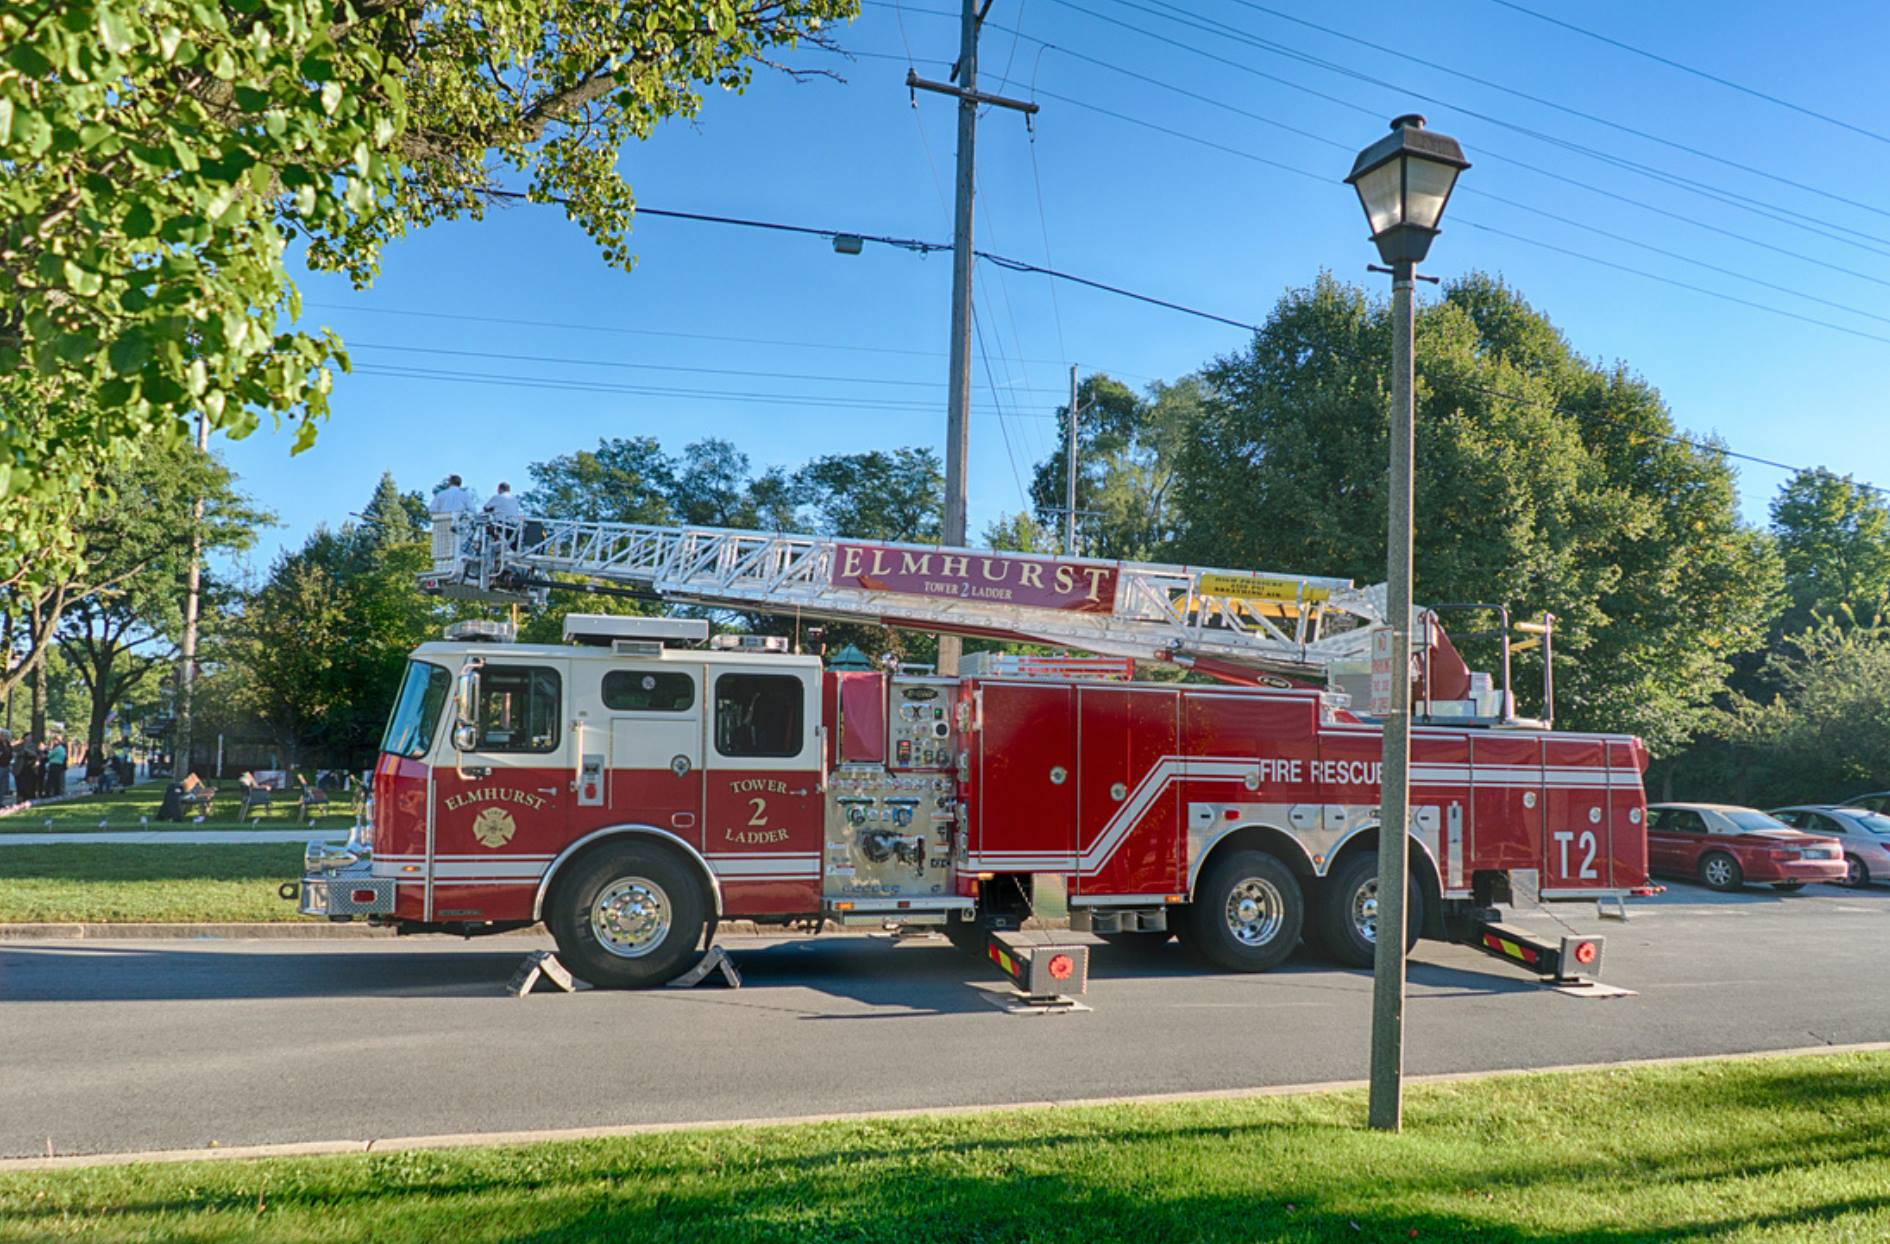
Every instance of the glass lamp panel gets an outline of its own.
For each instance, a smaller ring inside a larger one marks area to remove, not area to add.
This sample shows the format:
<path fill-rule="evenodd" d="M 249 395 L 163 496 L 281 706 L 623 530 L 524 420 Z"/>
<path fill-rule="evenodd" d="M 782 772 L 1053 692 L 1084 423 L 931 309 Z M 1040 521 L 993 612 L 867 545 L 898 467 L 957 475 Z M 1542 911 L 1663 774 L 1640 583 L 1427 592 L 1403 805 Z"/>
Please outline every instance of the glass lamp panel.
<path fill-rule="evenodd" d="M 1427 229 L 1436 229 L 1455 180 L 1460 170 L 1454 166 L 1420 158 L 1409 158 L 1406 162 L 1407 179 L 1406 198 L 1406 222 Z"/>
<path fill-rule="evenodd" d="M 1358 179 L 1355 186 L 1367 216 L 1371 233 L 1374 237 L 1401 222 L 1400 186 L 1403 158 L 1388 161 Z"/>

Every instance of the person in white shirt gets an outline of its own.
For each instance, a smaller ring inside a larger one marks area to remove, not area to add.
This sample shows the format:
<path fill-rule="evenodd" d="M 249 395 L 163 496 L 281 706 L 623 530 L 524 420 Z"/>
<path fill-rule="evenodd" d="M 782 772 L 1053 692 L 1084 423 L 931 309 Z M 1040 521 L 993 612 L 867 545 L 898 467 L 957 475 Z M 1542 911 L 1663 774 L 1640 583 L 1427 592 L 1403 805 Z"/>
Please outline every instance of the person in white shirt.
<path fill-rule="evenodd" d="M 522 508 L 516 496 L 512 493 L 508 482 L 501 481 L 497 486 L 497 491 L 485 504 L 484 511 L 490 518 L 514 520 L 522 518 Z"/>
<path fill-rule="evenodd" d="M 431 513 L 448 513 L 473 512 L 474 508 L 471 495 L 463 489 L 461 477 L 455 473 L 447 477 L 446 484 L 434 494 L 431 504 Z"/>

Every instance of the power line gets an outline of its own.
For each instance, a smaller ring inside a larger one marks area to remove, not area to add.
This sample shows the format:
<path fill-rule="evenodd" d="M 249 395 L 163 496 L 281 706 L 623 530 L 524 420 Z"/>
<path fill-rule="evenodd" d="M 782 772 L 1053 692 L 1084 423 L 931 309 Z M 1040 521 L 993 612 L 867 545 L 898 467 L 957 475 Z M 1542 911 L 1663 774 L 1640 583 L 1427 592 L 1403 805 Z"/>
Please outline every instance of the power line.
<path fill-rule="evenodd" d="M 1490 0 L 1500 6 L 1655 62 L 1874 140 L 1890 145 L 1890 136 L 1846 121 L 1624 41 L 1576 25 L 1556 17 L 1533 10 L 1510 0 Z"/>
<path fill-rule="evenodd" d="M 1817 188 L 1591 113 L 1416 55 L 1405 49 L 1392 48 L 1337 29 L 1314 22 L 1252 0 L 1230 0 L 1234 4 L 1364 47 L 1439 71 L 1590 122 L 1811 192 L 1890 217 L 1890 211 Z M 1890 140 L 1866 131 L 1857 131 L 1884 142 Z M 1520 7 L 1503 0 L 1492 0 L 1513 8 Z M 1164 3 L 1161 8 L 1173 7 Z"/>
<path fill-rule="evenodd" d="M 1457 69 L 1301 19 L 1286 18 L 1324 33 L 1501 91 L 1605 127 L 1712 162 L 1877 215 L 1890 217 L 1890 209 L 1830 191 L 1774 172 L 1540 97 Z M 1380 78 L 1212 19 L 1198 19 L 1159 0 L 1153 0 L 1154 9 L 1130 0 L 1106 0 L 1119 6 L 1240 39 L 1248 45 L 1409 95 L 1496 124 L 1549 141 L 1568 143 L 1516 124 Z M 1246 7 L 1282 16 L 1277 10 L 1267 9 L 1249 0 L 1232 0 Z M 1088 12 L 1069 0 L 1054 0 L 1078 11 Z M 1578 144 L 1569 144 L 1572 149 L 1588 151 Z"/>
<path fill-rule="evenodd" d="M 1788 209 L 1760 205 L 1720 189 L 1531 130 L 1522 130 L 1527 135 L 1726 207 L 1878 256 L 1890 257 L 1890 248 L 1873 243 L 1889 240 Z M 1479 159 L 1498 161 L 1714 233 L 1842 273 L 1881 283 L 1876 277 L 1764 241 L 1539 166 L 1480 144 Z M 1379 120 L 1380 111 L 1103 14 L 1071 5 L 1076 11 L 1104 23 L 1168 45 L 1205 59 Z M 1174 85 L 1033 36 L 1023 36 L 1040 44 L 1040 50 L 1056 50 L 1077 59 L 1209 102 L 1214 101 Z M 1263 115 L 1233 109 L 1256 120 L 1333 146 L 1347 146 Z M 1282 55 L 1321 64 L 1299 54 L 1282 51 Z M 953 16 L 933 10 L 911 10 L 928 15 Z M 1333 66 L 1333 71 L 1356 77 L 1354 72 Z M 1008 30 L 998 23 L 989 23 L 995 30 Z"/>
<path fill-rule="evenodd" d="M 946 357 L 943 351 L 865 345 L 850 343 L 696 333 L 588 323 L 371 306 L 348 303 L 305 301 L 303 307 L 378 315 L 477 323 L 511 327 L 525 327 L 619 335 L 640 336 L 801 349 L 858 352 L 932 358 Z M 1018 362 L 1049 366 L 1065 367 L 1068 363 L 1063 359 L 1029 358 Z M 1115 374 L 1142 379 L 1153 379 L 1147 376 L 1119 371 Z"/>
<path fill-rule="evenodd" d="M 1629 161 L 1529 130 L 1520 130 L 1541 139 L 1660 181 L 1664 184 L 1704 196 L 1725 206 L 1731 206 L 1779 223 L 1802 229 L 1822 237 L 1856 247 L 1877 255 L 1890 256 L 1890 250 L 1853 239 L 1872 239 L 1876 236 L 1836 226 L 1836 231 L 1819 226 L 1815 217 L 1806 217 L 1799 213 L 1762 208 L 1731 196 L 1715 188 Z M 1536 174 L 1548 177 L 1671 219 L 1678 220 L 1697 228 L 1736 240 L 1816 266 L 1877 284 L 1890 287 L 1890 280 L 1846 266 L 1821 259 L 1743 234 L 1558 173 L 1504 154 L 1485 149 L 1479 153 L 1484 158 L 1495 159 Z M 1271 117 L 1237 107 L 1220 98 L 1203 94 L 1056 43 L 1012 32 L 1040 44 L 1040 51 L 1055 51 L 1072 58 L 1246 117 L 1253 120 L 1337 149 L 1351 151 L 1350 145 Z M 1318 92 L 1281 78 L 1255 70 L 1248 66 L 1178 41 L 1167 39 L 1153 33 L 1073 4 L 1065 5 L 1093 18 L 1145 36 L 1159 39 L 1171 45 L 1240 70 L 1299 89 L 1370 115 L 1375 115 L 1370 108 Z M 1258 11 L 1270 13 L 1320 31 L 1351 40 L 1381 51 L 1396 51 L 1266 7 L 1246 0 L 1234 0 Z M 1355 77 L 1361 76 L 1352 71 L 1252 36 L 1245 36 L 1248 40 L 1281 54 Z M 1558 217 L 1566 223 L 1649 249 L 1657 249 L 1648 244 L 1613 234 L 1578 221 Z M 1506 91 L 1511 89 L 1419 58 L 1411 58 L 1445 71 Z M 1589 115 L 1524 93 L 1511 91 L 1526 98 L 1585 117 Z M 1668 252 L 1661 252 L 1712 270 L 1725 272 L 1712 265 Z M 1815 301 L 1829 301 L 1780 286 L 1771 287 Z M 1464 192 L 1494 198 L 1498 197 L 1473 187 L 1466 187 Z M 950 16 L 939 11 L 914 9 L 910 11 L 940 16 Z M 1499 199 L 1548 216 L 1548 211 Z M 1364 80 L 1387 86 L 1393 85 L 1367 76 Z M 1762 284 L 1766 283 L 1735 272 L 1730 274 Z M 1221 26 L 1225 32 L 1244 34 L 1232 27 Z M 1144 8 L 1139 10 L 1155 16 L 1167 16 Z M 1206 30 L 1210 28 L 1196 23 L 1184 23 Z M 1009 28 L 992 23 L 994 29 L 1005 30 Z M 1870 312 L 1857 312 L 1870 318 Z M 1169 20 L 1182 20 L 1170 15 Z M 1830 304 L 1848 310 L 1840 304 Z"/>
<path fill-rule="evenodd" d="M 560 391 L 732 401 L 762 404 L 852 410 L 876 410 L 894 412 L 929 412 L 937 409 L 937 402 L 843 395 L 791 394 L 765 391 L 702 389 L 636 385 L 563 377 L 548 377 L 424 367 L 365 364 L 352 368 L 352 374 L 388 378 L 447 381 Z M 1054 420 L 1056 415 L 1013 411 L 1009 417 Z"/>
<path fill-rule="evenodd" d="M 1479 158 L 1491 158 L 1690 225 L 1826 269 L 1890 288 L 1888 279 L 1798 252 L 1612 191 L 1497 153 L 1479 151 Z M 1328 146 L 1349 153 L 1352 145 L 1232 104 L 1219 96 L 1206 95 L 1063 46 L 1045 42 L 1039 51 L 1054 51 L 1061 54 Z M 1483 196 L 1547 216 L 1553 215 L 1545 210 L 1508 200 L 1476 187 L 1462 187 L 1461 193 Z M 1616 236 L 1578 221 L 1556 217 L 1576 227 L 1593 230 L 1637 246 L 1649 245 L 1630 238 Z M 1867 249 L 1890 257 L 1890 250 Z"/>
<path fill-rule="evenodd" d="M 1127 5 L 1127 0 L 1112 1 L 1183 26 L 1237 42 L 1292 60 L 1454 110 L 1483 121 L 1727 206 L 1827 237 L 1842 234 L 1871 243 L 1890 242 L 1887 238 L 1858 231 L 1828 220 L 1776 206 L 1761 207 L 1732 192 L 1603 151 L 1476 110 L 1259 38 L 1232 26 Z M 1065 0 L 1053 1 L 1095 20 L 1177 48 L 1382 121 L 1381 111 L 1221 56 L 1151 30 Z M 1879 254 L 1878 247 L 1836 238 Z"/>
<path fill-rule="evenodd" d="M 752 378 L 887 385 L 933 389 L 945 387 L 941 382 L 858 376 L 642 363 L 607 359 L 500 352 L 358 341 L 348 343 L 348 349 L 368 349 L 520 362 L 703 374 Z M 1014 385 L 1012 390 L 1023 393 L 1061 394 L 1060 388 Z"/>
<path fill-rule="evenodd" d="M 1261 325 L 1088 278 L 1015 259 L 977 250 L 977 257 L 1015 271 L 1025 271 L 1072 282 L 1097 290 L 1257 334 L 1266 332 Z M 1881 337 L 1762 304 L 1681 282 L 1518 235 L 1508 233 L 1494 227 L 1463 220 L 1455 218 L 1459 223 L 1581 259 L 1661 282 L 1675 285 L 1784 316 L 1874 340 L 1890 343 L 1890 337 Z M 1799 473 L 1816 473 L 1810 468 L 1800 467 L 1674 434 L 1648 433 L 1640 429 L 1631 429 L 1637 434 L 1738 460 Z M 1625 420 L 1599 412 L 1581 411 L 1483 386 L 1469 386 L 1494 397 L 1509 401 L 1560 412 L 1578 418 L 1601 419 L 1628 427 Z M 829 237 L 843 231 L 790 225 L 779 231 L 806 233 Z M 1890 495 L 1890 488 L 1861 483 L 1857 486 Z M 1327 343 L 1301 342 L 1309 348 L 1336 349 Z M 1033 415 L 1021 414 L 1016 417 L 1055 419 L 1056 415 Z M 740 218 L 716 218 L 721 223 L 739 223 Z M 1317 176 L 1303 170 L 1289 169 L 1306 176 Z M 929 410 L 930 403 L 912 403 Z M 1219 146 L 1205 140 L 1197 140 L 1211 146 Z M 880 403 L 881 408 L 893 408 L 886 403 Z M 1348 356 L 1359 360 L 1363 357 L 1353 354 Z M 775 395 L 749 395 L 759 397 L 771 397 Z M 818 399 L 806 399 L 817 403 Z"/>
<path fill-rule="evenodd" d="M 1890 323 L 1889 317 L 1767 281 L 1545 211 L 1484 191 L 1484 197 L 1673 258 L 1688 264 L 1867 318 Z M 1325 184 L 1331 179 L 1321 174 L 1125 113 L 1052 92 L 1042 90 L 1043 97 L 1102 115 Z M 1718 299 L 1890 345 L 1890 338 L 1632 267 L 1582 254 L 1585 260 Z M 1458 214 L 1452 220 L 1543 249 L 1573 255 L 1577 253 L 1541 240 L 1474 223 Z M 1057 273 L 1064 279 L 1090 284 L 1082 278 Z M 1233 112 L 1244 111 L 1231 105 L 1223 105 Z"/>

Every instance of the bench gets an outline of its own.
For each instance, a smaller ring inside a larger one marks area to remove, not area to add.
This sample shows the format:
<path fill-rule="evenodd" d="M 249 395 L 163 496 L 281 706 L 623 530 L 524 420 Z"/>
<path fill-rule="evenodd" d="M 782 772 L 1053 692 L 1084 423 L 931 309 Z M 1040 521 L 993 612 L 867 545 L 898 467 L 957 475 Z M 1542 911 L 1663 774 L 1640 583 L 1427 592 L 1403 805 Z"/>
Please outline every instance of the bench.
<path fill-rule="evenodd" d="M 299 819 L 305 823 L 311 819 L 316 809 L 325 806 L 330 801 L 327 792 L 318 785 L 310 783 L 302 774 L 296 774 L 296 780 L 299 790 L 299 804 L 298 813 Z"/>
<path fill-rule="evenodd" d="M 244 772 L 239 779 L 242 793 L 239 810 L 239 820 L 249 820 L 253 811 L 258 813 L 272 802 L 277 792 L 257 780 L 251 772 Z"/>
<path fill-rule="evenodd" d="M 194 773 L 190 773 L 177 787 L 177 812 L 179 820 L 209 816 L 217 793 L 217 788 L 206 784 Z M 164 819 L 162 812 L 159 819 Z"/>

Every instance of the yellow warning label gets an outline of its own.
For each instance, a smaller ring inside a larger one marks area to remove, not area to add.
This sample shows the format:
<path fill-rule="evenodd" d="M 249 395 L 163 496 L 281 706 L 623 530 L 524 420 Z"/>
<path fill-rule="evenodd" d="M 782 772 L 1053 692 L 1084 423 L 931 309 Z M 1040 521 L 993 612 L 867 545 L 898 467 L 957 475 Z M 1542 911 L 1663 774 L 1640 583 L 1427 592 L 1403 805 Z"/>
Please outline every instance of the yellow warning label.
<path fill-rule="evenodd" d="M 1330 589 L 1301 584 L 1300 580 L 1214 573 L 1206 573 L 1201 576 L 1198 589 L 1201 593 L 1259 601 L 1289 602 L 1324 602 L 1331 596 Z"/>

